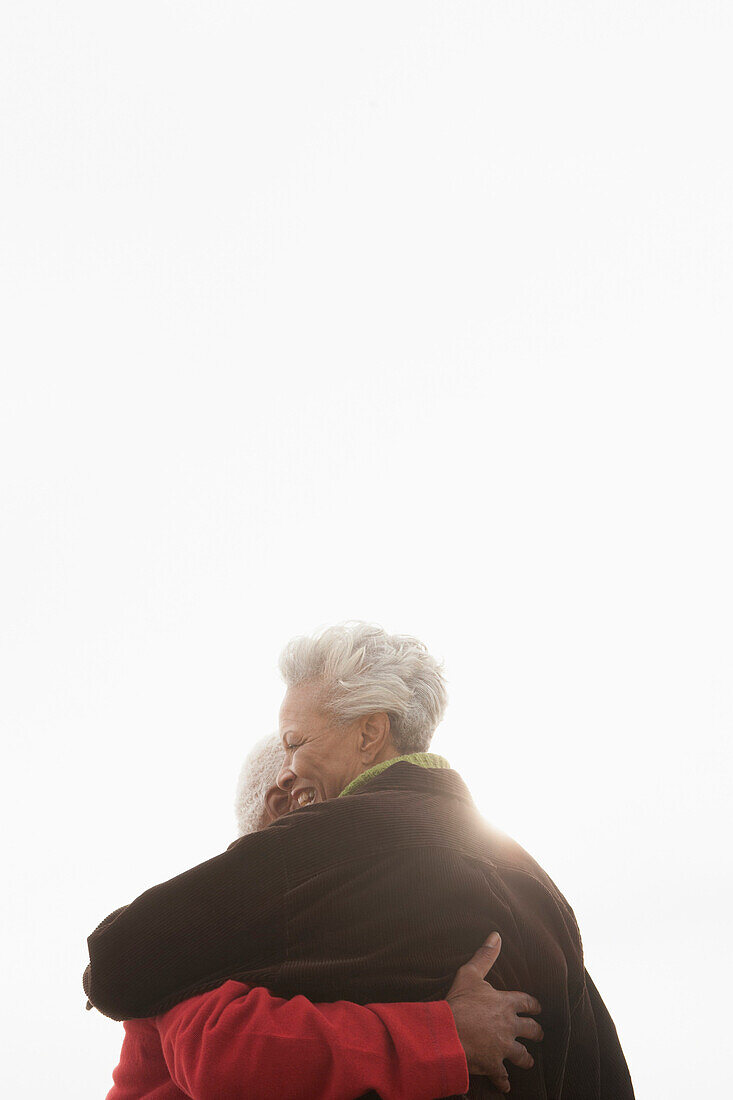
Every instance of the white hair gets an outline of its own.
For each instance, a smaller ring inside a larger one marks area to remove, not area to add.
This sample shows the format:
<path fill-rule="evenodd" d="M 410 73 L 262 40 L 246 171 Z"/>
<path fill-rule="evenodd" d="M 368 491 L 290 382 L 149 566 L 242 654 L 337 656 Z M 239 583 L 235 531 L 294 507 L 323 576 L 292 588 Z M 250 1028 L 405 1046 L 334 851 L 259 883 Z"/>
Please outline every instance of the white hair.
<path fill-rule="evenodd" d="M 238 836 L 243 836 L 258 830 L 268 823 L 265 814 L 265 795 L 270 787 L 275 786 L 275 781 L 284 759 L 284 752 L 278 733 L 273 733 L 258 741 L 244 760 L 237 782 L 234 804 L 235 816 Z"/>
<path fill-rule="evenodd" d="M 385 710 L 390 719 L 392 741 L 400 754 L 426 751 L 443 716 L 448 701 L 441 663 L 431 656 L 423 643 L 410 635 L 391 635 L 376 624 L 352 620 L 321 629 L 313 635 L 295 637 L 286 645 L 279 658 L 280 673 L 288 687 L 315 681 L 324 689 L 324 705 L 340 723 L 347 723 L 362 716 Z"/>

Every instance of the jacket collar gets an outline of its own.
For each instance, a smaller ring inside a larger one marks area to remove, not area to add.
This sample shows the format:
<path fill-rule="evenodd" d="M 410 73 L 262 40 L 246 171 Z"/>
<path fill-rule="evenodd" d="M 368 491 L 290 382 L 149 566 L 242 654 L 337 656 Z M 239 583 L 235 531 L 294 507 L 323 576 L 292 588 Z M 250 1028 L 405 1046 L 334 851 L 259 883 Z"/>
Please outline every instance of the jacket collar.
<path fill-rule="evenodd" d="M 379 791 L 400 790 L 432 796 L 455 798 L 469 805 L 474 806 L 473 798 L 459 773 L 448 767 L 432 768 L 417 766 L 405 759 L 396 759 L 388 762 L 391 766 L 368 778 L 363 774 L 364 782 L 352 791 L 347 788 L 350 796 L 359 797 L 370 795 Z"/>
<path fill-rule="evenodd" d="M 396 757 L 379 763 L 359 775 L 347 785 L 338 797 L 343 797 L 352 793 L 370 780 L 383 772 L 387 769 L 399 762 L 407 762 L 422 768 L 450 769 L 450 764 L 445 758 L 436 754 L 424 752 L 417 752 Z"/>

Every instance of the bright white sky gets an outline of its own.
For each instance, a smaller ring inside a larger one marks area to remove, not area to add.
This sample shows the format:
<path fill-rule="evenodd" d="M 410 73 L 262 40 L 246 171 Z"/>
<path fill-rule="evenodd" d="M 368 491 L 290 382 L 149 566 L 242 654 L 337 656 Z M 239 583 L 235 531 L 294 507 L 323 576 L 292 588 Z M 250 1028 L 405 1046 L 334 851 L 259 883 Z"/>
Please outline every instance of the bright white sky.
<path fill-rule="evenodd" d="M 275 661 L 288 637 L 343 618 L 364 618 L 422 638 L 447 664 L 450 710 L 433 743 L 464 775 L 483 813 L 538 857 L 576 909 L 590 970 L 616 1021 L 640 1098 L 717 1095 L 729 1008 L 731 880 L 726 841 L 733 719 L 731 284 L 733 164 L 730 142 L 732 8 L 716 2 L 399 2 L 16 2 L 4 3 L 0 20 L 2 391 L 0 415 L 5 884 L 3 912 L 5 1087 L 12 1097 L 104 1097 L 119 1053 L 123 1027 L 83 1008 L 87 935 L 104 915 L 150 886 L 224 849 L 234 836 L 232 797 L 240 763 L 253 742 L 275 727 L 282 692 Z"/>

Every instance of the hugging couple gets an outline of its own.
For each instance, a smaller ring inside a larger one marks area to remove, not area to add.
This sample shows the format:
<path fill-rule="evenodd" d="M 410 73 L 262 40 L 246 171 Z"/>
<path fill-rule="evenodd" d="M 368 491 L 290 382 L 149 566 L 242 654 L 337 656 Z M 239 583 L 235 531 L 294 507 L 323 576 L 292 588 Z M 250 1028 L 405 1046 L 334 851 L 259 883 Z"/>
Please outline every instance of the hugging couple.
<path fill-rule="evenodd" d="M 555 884 L 527 852 L 480 817 L 464 782 L 444 758 L 428 751 L 448 701 L 441 666 L 416 637 L 389 634 L 373 624 L 350 620 L 288 642 L 278 662 L 286 687 L 278 734 L 261 740 L 244 763 L 235 799 L 239 836 L 224 852 L 145 892 L 107 917 L 88 938 L 90 963 L 82 977 L 89 1007 L 125 1024 L 125 1038 L 108 1100 L 235 1100 L 239 1097 L 411 1100 L 511 1095 L 534 1100 L 633 1100 L 633 1088 L 613 1022 L 584 966 L 581 938 L 573 912 Z M 516 775 L 491 778 L 513 783 L 521 793 L 521 779 Z"/>

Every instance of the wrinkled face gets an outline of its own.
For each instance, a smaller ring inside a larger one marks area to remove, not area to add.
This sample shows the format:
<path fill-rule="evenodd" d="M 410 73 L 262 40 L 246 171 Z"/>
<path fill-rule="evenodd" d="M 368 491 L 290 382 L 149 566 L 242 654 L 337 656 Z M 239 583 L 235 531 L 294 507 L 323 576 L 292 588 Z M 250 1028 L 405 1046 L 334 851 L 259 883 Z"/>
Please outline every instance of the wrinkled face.
<path fill-rule="evenodd" d="M 285 760 L 277 779 L 278 787 L 289 794 L 291 809 L 337 797 L 346 786 L 365 769 L 359 747 L 359 721 L 348 725 L 337 725 L 331 715 L 322 707 L 317 685 L 305 683 L 288 689 L 280 709 L 280 731 L 285 751 Z"/>

